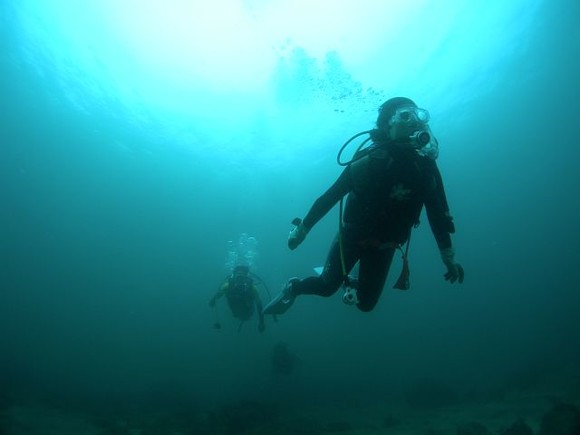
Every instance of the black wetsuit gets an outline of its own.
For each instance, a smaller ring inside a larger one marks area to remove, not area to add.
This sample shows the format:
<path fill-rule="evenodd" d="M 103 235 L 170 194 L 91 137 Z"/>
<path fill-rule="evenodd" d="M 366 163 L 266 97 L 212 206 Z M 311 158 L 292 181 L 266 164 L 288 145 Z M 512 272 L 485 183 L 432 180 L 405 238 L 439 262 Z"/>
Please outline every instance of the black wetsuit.
<path fill-rule="evenodd" d="M 315 202 L 303 221 L 306 228 L 310 229 L 342 198 L 348 194 L 343 216 L 344 226 L 342 233 L 345 264 L 348 273 L 359 260 L 358 286 L 358 308 L 363 311 L 370 311 L 375 307 L 385 283 L 395 250 L 407 241 L 411 230 L 418 221 L 424 205 L 431 228 L 440 249 L 451 248 L 450 233 L 454 232 L 453 221 L 449 214 L 448 206 L 440 173 L 434 160 L 420 156 L 415 151 L 401 149 L 393 145 L 381 147 L 376 146 L 365 156 L 346 167 L 334 184 Z M 323 272 L 320 277 L 309 277 L 294 284 L 293 288 L 296 294 L 314 294 L 322 296 L 332 296 L 340 287 L 344 278 L 341 264 L 338 234 L 331 246 Z"/>

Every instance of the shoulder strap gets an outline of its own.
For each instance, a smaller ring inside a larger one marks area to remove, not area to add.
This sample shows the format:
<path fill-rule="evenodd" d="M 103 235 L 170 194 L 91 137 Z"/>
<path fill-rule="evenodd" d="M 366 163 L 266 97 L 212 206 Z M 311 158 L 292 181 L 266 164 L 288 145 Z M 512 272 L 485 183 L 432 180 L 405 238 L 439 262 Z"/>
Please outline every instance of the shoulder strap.
<path fill-rule="evenodd" d="M 350 166 L 350 170 L 353 183 L 354 190 L 357 191 L 370 182 L 370 158 L 368 154 L 354 162 Z"/>
<path fill-rule="evenodd" d="M 358 190 L 365 187 L 363 186 L 368 186 L 371 181 L 371 160 L 386 160 L 386 170 L 388 170 L 392 162 L 392 157 L 386 149 L 378 148 L 350 164 L 351 177 L 352 177 L 354 189 Z"/>

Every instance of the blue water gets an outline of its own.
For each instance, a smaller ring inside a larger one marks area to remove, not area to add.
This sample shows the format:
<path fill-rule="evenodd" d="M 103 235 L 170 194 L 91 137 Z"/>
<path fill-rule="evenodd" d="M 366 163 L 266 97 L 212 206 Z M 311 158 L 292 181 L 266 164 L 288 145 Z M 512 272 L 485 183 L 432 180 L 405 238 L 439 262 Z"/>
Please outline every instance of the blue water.
<path fill-rule="evenodd" d="M 419 379 L 432 379 L 460 392 L 511 387 L 555 373 L 577 373 L 580 361 L 579 294 L 580 199 L 579 142 L 575 129 L 580 111 L 580 3 L 571 0 L 455 3 L 419 2 L 382 28 L 387 2 L 336 3 L 336 15 L 313 15 L 322 11 L 300 4 L 300 14 L 279 23 L 270 22 L 280 14 L 265 2 L 224 2 L 224 11 L 237 6 L 230 16 L 207 10 L 202 21 L 194 20 L 196 5 L 180 12 L 183 2 L 167 2 L 165 18 L 156 20 L 160 10 L 119 10 L 113 2 L 90 2 L 83 9 L 68 2 L 4 1 L 0 10 L 0 405 L 7 407 L 27 400 L 64 402 L 89 398 L 150 397 L 194 401 L 199 408 L 215 409 L 226 404 L 269 399 L 306 410 L 325 405 L 382 400 L 383 395 L 403 393 Z M 439 162 L 457 229 L 453 241 L 467 277 L 463 286 L 450 286 L 441 278 L 444 271 L 426 219 L 413 236 L 410 292 L 392 290 L 401 263 L 396 260 L 381 300 L 373 313 L 364 314 L 334 298 L 303 297 L 276 323 L 270 318 L 262 335 L 251 321 L 240 330 L 223 303 L 219 314 L 222 330 L 214 330 L 215 315 L 207 304 L 227 273 L 227 243 L 245 232 L 258 240 L 255 270 L 274 294 L 290 276 L 306 277 L 322 264 L 337 227 L 336 209 L 323 219 L 296 252 L 285 248 L 292 218 L 301 217 L 341 172 L 335 161 L 337 150 L 352 134 L 373 127 L 378 105 L 393 95 L 406 95 L 431 112 L 433 130 L 440 144 Z M 295 373 L 277 377 L 270 366 L 273 347 L 283 341 L 300 361 Z M 186 33 L 188 19 L 207 23 L 208 33 Z M 226 33 L 233 28 L 258 29 L 267 33 Z"/>

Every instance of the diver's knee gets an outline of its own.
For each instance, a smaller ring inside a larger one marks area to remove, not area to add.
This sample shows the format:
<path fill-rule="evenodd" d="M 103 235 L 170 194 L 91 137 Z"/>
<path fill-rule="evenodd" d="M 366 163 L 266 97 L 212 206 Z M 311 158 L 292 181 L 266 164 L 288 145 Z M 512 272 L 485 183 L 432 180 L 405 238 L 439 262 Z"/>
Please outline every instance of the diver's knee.
<path fill-rule="evenodd" d="M 375 307 L 377 303 L 377 301 L 368 302 L 358 301 L 360 302 L 356 305 L 359 310 L 363 312 L 368 312 L 372 311 Z"/>
<path fill-rule="evenodd" d="M 342 282 L 338 280 L 330 280 L 320 277 L 318 295 L 325 297 L 329 297 L 334 295 L 340 289 Z"/>

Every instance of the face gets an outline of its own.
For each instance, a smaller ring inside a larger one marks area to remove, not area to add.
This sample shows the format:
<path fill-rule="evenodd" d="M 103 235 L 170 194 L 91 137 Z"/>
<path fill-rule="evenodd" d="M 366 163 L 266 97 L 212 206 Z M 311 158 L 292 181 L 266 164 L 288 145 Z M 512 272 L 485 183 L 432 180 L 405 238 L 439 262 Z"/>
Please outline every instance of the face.
<path fill-rule="evenodd" d="M 389 122 L 389 126 L 388 130 L 390 138 L 395 141 L 408 138 L 411 135 L 418 130 L 424 129 L 429 119 L 429 114 L 425 109 L 421 109 L 411 106 L 405 106 L 400 108 L 399 108 L 391 118 Z"/>
<path fill-rule="evenodd" d="M 236 272 L 235 270 L 234 276 L 238 277 L 242 277 L 246 275 L 246 273 L 244 271 L 238 270 Z"/>

